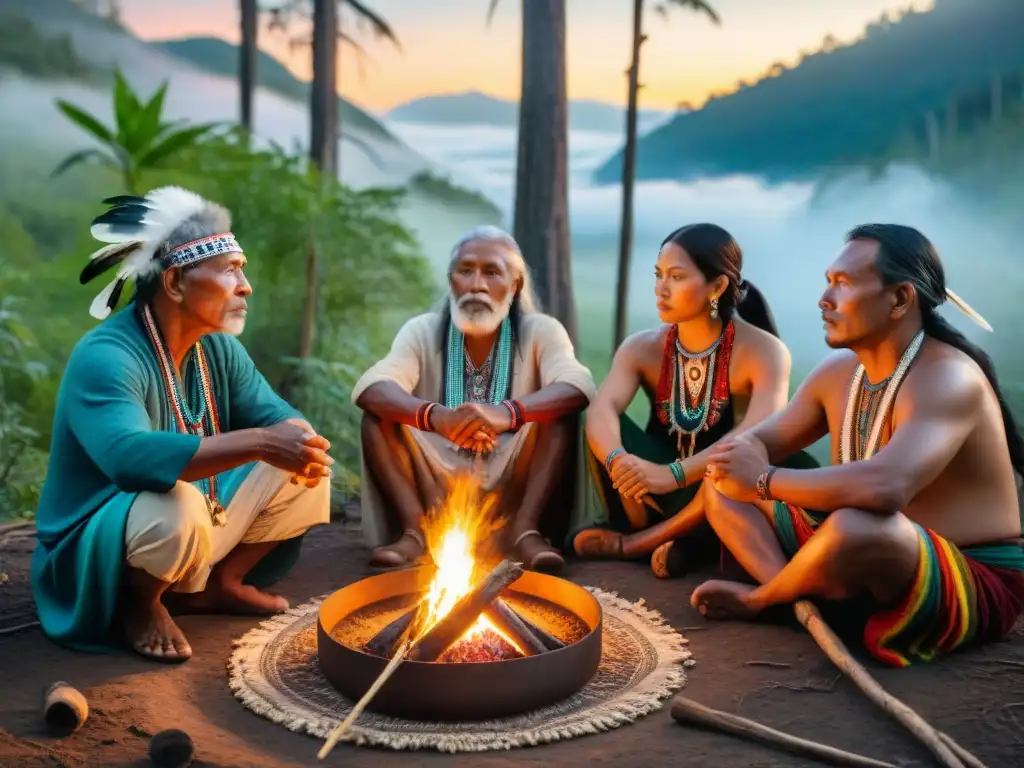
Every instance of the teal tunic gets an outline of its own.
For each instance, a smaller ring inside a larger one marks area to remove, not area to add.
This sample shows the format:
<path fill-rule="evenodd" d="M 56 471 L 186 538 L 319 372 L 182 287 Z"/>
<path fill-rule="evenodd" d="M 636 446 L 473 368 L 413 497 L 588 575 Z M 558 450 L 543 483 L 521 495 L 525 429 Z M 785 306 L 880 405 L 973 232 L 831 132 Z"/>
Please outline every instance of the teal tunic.
<path fill-rule="evenodd" d="M 117 618 L 125 560 L 125 529 L 129 511 L 139 491 L 169 492 L 199 449 L 200 437 L 177 432 L 154 350 L 133 304 L 86 333 L 74 348 L 66 366 L 55 407 L 48 472 L 37 511 L 37 545 L 32 557 L 31 578 L 41 628 L 52 641 L 79 650 L 102 652 L 118 645 Z M 277 395 L 259 371 L 239 341 L 228 334 L 211 334 L 201 341 L 206 356 L 222 432 L 272 425 L 302 415 Z M 248 582 L 264 585 L 281 577 L 296 562 L 301 536 L 277 547 L 246 577 Z M 218 500 L 225 506 L 255 464 L 246 465 L 217 476 Z M 194 354 L 190 352 L 183 366 L 185 393 L 194 392 Z M 200 403 L 188 401 L 193 412 Z"/>

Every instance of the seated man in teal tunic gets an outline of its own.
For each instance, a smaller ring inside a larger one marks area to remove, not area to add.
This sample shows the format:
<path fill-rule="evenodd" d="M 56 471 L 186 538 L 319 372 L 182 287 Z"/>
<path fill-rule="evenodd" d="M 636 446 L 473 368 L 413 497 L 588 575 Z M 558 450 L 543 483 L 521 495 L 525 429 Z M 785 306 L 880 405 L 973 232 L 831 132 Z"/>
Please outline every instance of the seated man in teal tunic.
<path fill-rule="evenodd" d="M 123 639 L 139 654 L 162 661 L 185 661 L 193 652 L 170 612 L 272 614 L 288 609 L 286 600 L 260 590 L 281 577 L 295 563 L 303 534 L 312 526 L 328 523 L 330 496 L 328 442 L 270 388 L 236 337 L 244 328 L 250 286 L 243 273 L 246 258 L 231 232 L 229 212 L 184 189 L 166 186 L 143 197 L 123 196 L 105 200 L 112 209 L 93 221 L 92 235 L 107 245 L 92 256 L 81 276 L 82 284 L 115 267 L 118 275 L 92 303 L 91 314 L 101 320 L 110 315 L 129 279 L 135 283 L 135 294 L 128 306 L 82 336 L 68 360 L 55 408 L 49 469 L 37 513 L 38 544 L 32 560 L 32 583 L 42 629 L 55 642 L 78 650 L 104 651 Z"/>

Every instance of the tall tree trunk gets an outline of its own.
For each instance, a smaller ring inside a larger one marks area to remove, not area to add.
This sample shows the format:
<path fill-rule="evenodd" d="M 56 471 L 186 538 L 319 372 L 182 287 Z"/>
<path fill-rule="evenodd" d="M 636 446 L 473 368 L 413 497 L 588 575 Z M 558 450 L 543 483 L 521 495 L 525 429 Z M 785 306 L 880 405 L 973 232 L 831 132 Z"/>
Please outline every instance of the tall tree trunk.
<path fill-rule="evenodd" d="M 623 155 L 622 178 L 622 201 L 616 308 L 613 350 L 619 347 L 626 335 L 630 266 L 634 224 L 634 191 L 637 139 L 637 108 L 639 85 L 639 70 L 641 47 L 646 38 L 642 32 L 642 23 L 644 0 L 634 0 L 632 59 L 627 73 L 628 85 L 628 104 L 626 118 L 626 141 Z"/>
<path fill-rule="evenodd" d="M 314 0 L 312 53 L 313 65 L 313 81 L 311 89 L 310 118 L 310 159 L 327 179 L 337 174 L 338 135 L 338 110 L 336 77 L 338 42 L 338 14 L 335 0 Z M 315 237 L 310 232 L 307 254 L 306 297 L 300 336 L 300 359 L 310 358 L 314 347 L 319 289 L 319 254 Z"/>
<path fill-rule="evenodd" d="M 545 311 L 557 318 L 565 327 L 571 339 L 576 340 L 576 312 L 572 287 L 567 178 L 568 109 L 566 87 L 566 21 L 565 0 L 522 0 L 522 78 L 519 116 L 514 235 L 534 276 L 537 292 Z"/>
<path fill-rule="evenodd" d="M 239 65 L 240 121 L 247 134 L 251 132 L 253 127 L 253 101 L 257 78 L 258 58 L 258 15 L 257 0 L 240 0 L 241 32 L 240 60 Z"/>
<path fill-rule="evenodd" d="M 337 169 L 338 122 L 337 84 L 338 18 L 336 0 L 314 0 L 312 56 L 313 60 L 313 81 L 311 91 L 310 117 L 311 121 L 310 146 L 311 160 L 326 174 L 335 174 Z"/>

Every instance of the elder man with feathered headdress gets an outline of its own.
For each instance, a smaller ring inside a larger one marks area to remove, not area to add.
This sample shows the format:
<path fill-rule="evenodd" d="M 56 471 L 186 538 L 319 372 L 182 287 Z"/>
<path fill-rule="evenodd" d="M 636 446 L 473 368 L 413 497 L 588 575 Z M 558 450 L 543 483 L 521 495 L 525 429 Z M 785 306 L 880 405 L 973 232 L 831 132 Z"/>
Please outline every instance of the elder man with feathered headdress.
<path fill-rule="evenodd" d="M 403 566 L 424 556 L 426 545 L 422 528 L 424 514 L 445 495 L 447 481 L 456 474 L 475 472 L 484 491 L 496 494 L 507 525 L 505 546 L 530 568 L 559 568 L 564 558 L 549 542 L 565 536 L 571 500 L 559 494 L 573 489 L 564 479 L 573 476 L 578 416 L 596 392 L 590 371 L 577 360 L 567 331 L 555 318 L 537 311 L 529 273 L 515 239 L 498 228 L 486 226 L 471 230 L 454 245 L 448 272 L 449 291 L 436 310 L 410 319 L 399 331 L 388 355 L 365 373 L 354 387 L 353 400 L 365 413 L 362 423 L 363 468 L 362 523 L 368 542 L 375 547 L 371 563 L 381 567 Z"/>
<path fill-rule="evenodd" d="M 101 320 L 111 315 L 127 282 L 136 283 L 132 303 L 83 336 L 69 358 L 55 408 L 49 469 L 37 513 L 38 544 L 32 561 L 32 582 L 42 629 L 55 642 L 82 650 L 103 650 L 115 644 L 119 633 L 137 653 L 160 661 L 185 661 L 192 650 L 168 611 L 268 615 L 288 609 L 285 599 L 261 591 L 294 565 L 304 532 L 329 520 L 329 443 L 271 389 L 237 339 L 245 324 L 250 285 L 244 275 L 245 255 L 231 232 L 228 211 L 187 190 L 166 186 L 143 197 L 121 196 L 103 201 L 112 208 L 92 222 L 92 236 L 108 244 L 94 254 L 80 276 L 82 284 L 116 267 L 116 278 L 92 301 L 91 314 Z"/>

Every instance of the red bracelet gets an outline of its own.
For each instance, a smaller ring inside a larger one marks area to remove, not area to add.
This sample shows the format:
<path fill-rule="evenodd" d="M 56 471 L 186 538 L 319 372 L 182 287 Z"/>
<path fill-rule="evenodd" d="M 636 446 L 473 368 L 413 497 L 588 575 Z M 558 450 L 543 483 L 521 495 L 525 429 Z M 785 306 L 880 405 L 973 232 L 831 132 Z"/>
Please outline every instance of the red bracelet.
<path fill-rule="evenodd" d="M 417 409 L 415 415 L 415 428 L 421 431 L 433 431 L 432 425 L 430 421 L 431 410 L 438 404 L 434 402 L 427 402 L 420 405 Z"/>
<path fill-rule="evenodd" d="M 515 431 L 520 428 L 525 421 L 523 417 L 523 412 L 521 404 L 515 400 L 505 400 L 501 403 L 507 408 L 510 413 L 512 420 L 510 431 Z"/>

